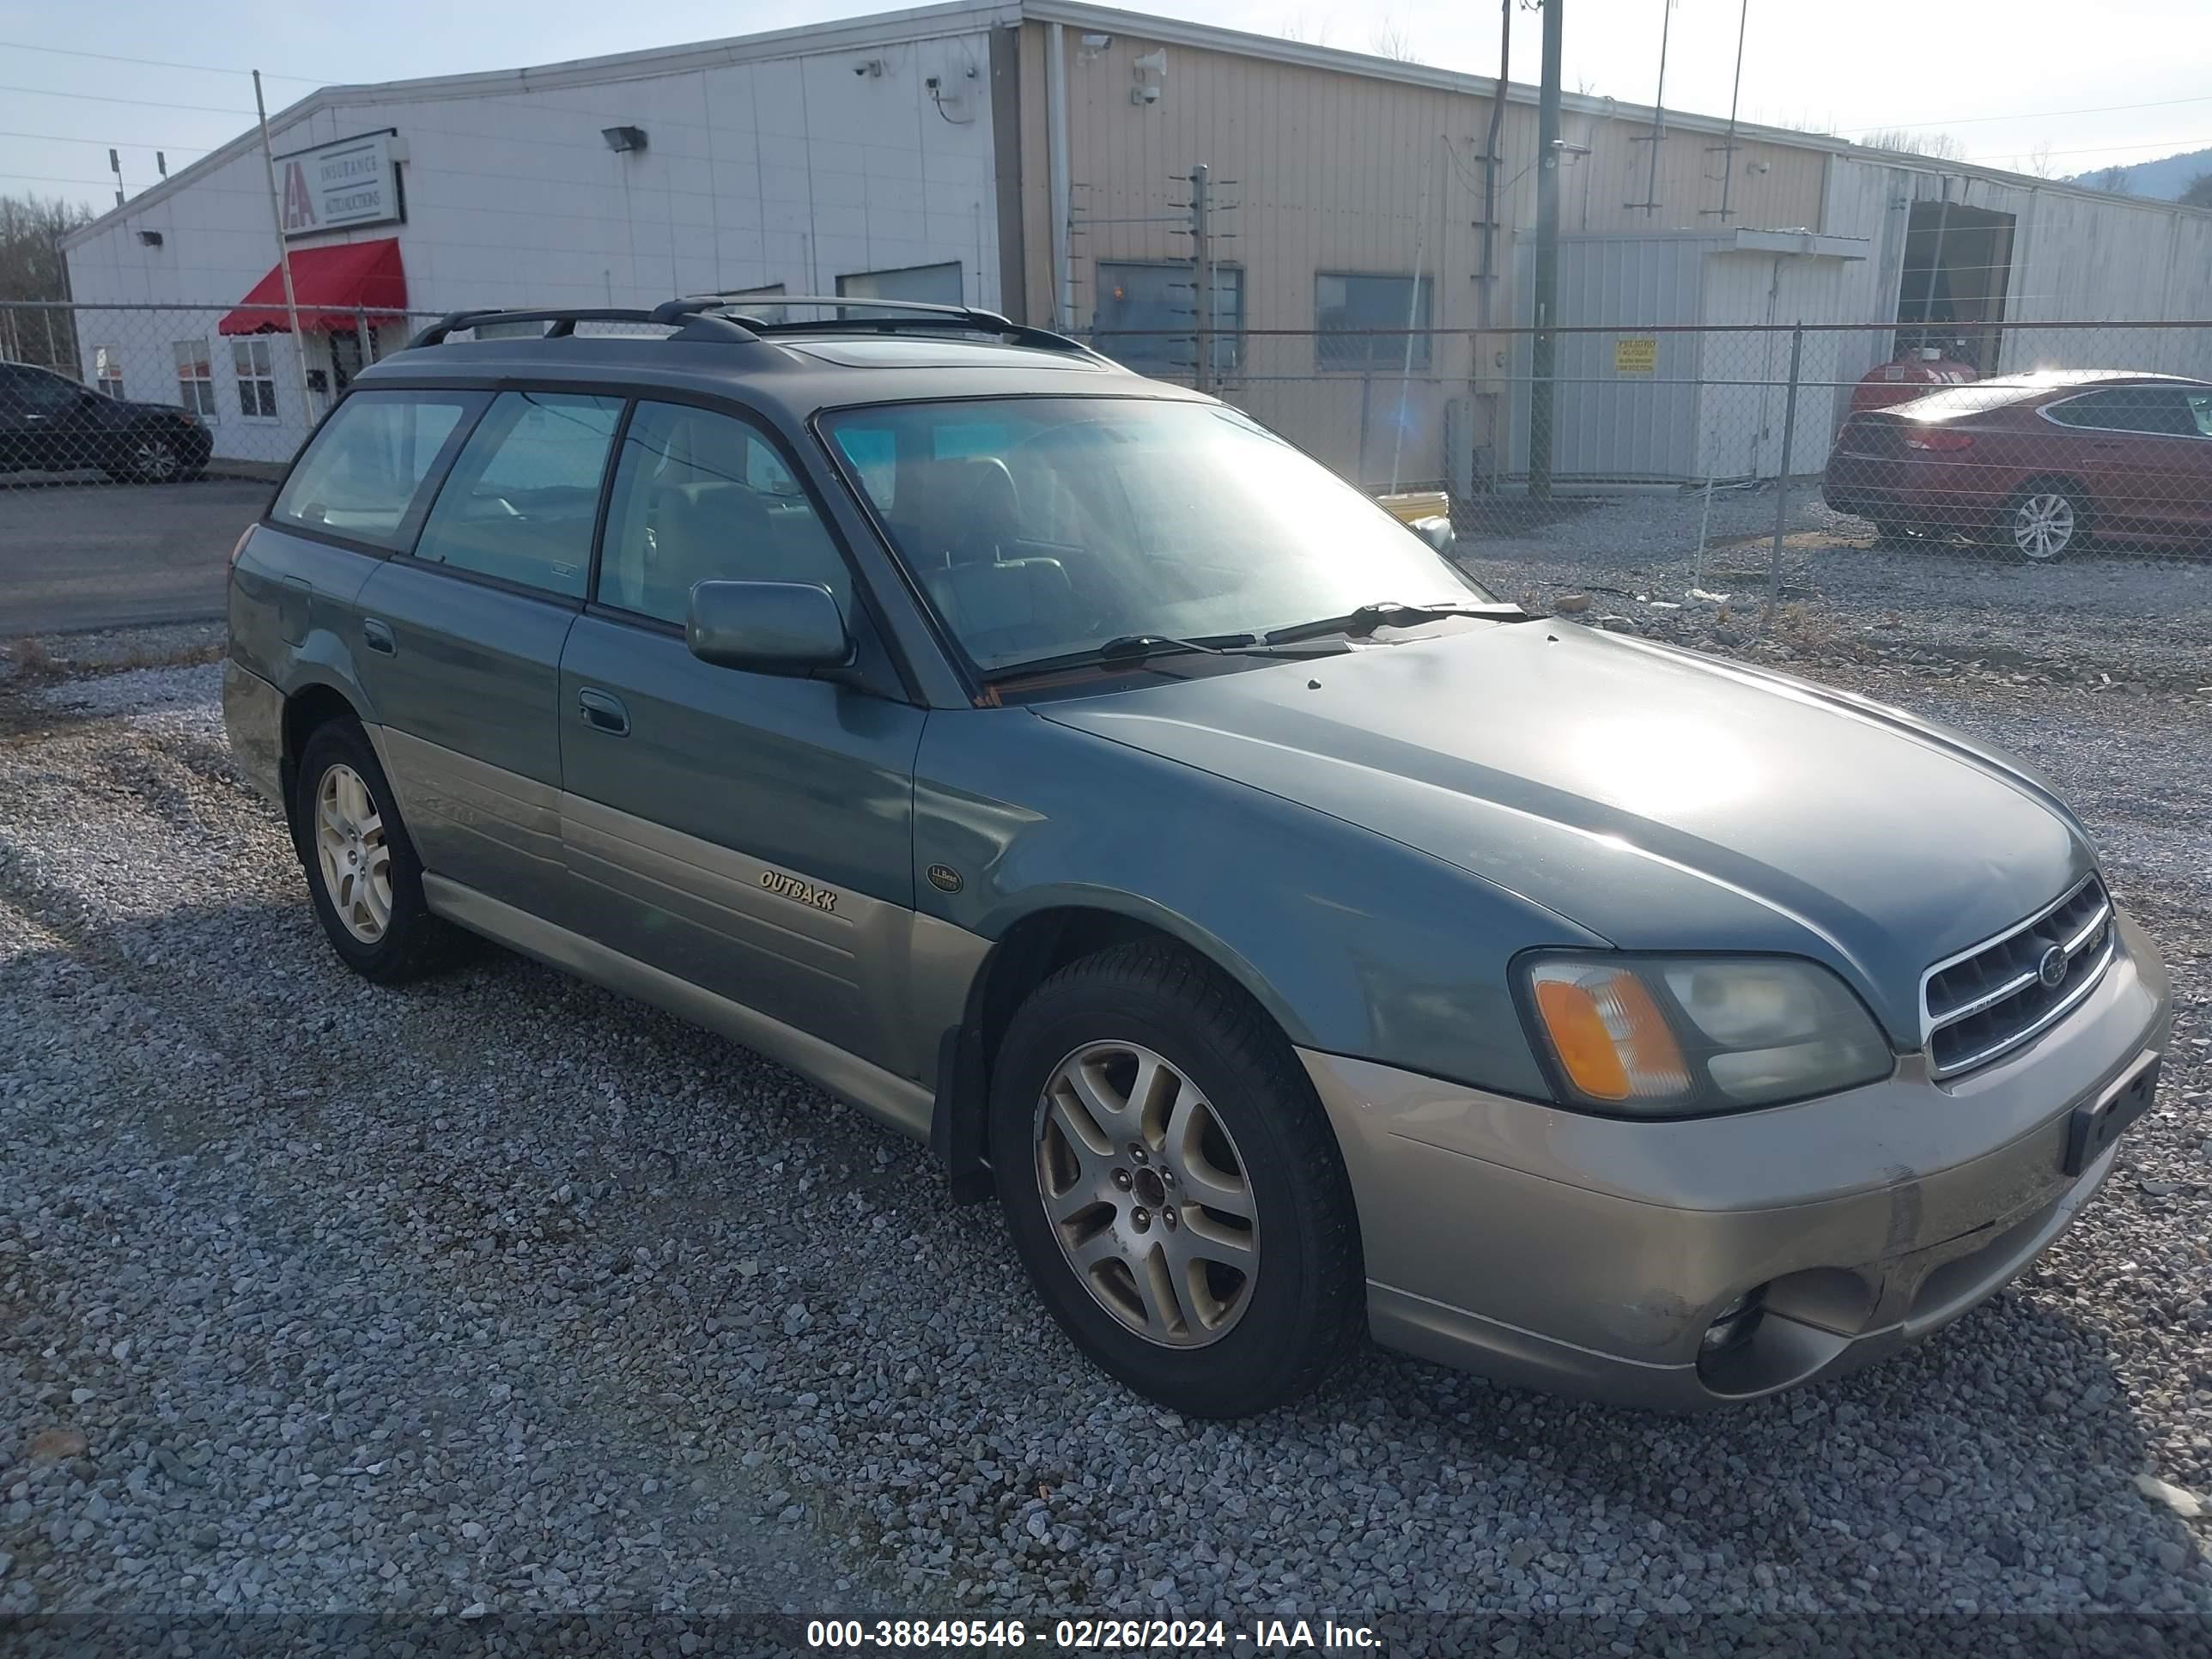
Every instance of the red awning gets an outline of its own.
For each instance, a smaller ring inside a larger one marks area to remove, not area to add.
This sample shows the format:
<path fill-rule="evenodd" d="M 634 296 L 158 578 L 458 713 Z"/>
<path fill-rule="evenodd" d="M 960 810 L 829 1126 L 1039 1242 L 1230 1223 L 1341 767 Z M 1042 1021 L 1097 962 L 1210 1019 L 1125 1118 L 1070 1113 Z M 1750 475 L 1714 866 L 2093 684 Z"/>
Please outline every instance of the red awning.
<path fill-rule="evenodd" d="M 401 312 L 407 305 L 406 284 L 398 240 L 388 239 L 295 250 L 289 257 L 295 296 L 302 330 L 314 331 L 349 331 L 356 327 L 358 312 Z M 218 325 L 220 334 L 236 335 L 289 331 L 282 267 L 274 267 Z M 368 319 L 373 327 L 380 319 L 373 315 Z"/>

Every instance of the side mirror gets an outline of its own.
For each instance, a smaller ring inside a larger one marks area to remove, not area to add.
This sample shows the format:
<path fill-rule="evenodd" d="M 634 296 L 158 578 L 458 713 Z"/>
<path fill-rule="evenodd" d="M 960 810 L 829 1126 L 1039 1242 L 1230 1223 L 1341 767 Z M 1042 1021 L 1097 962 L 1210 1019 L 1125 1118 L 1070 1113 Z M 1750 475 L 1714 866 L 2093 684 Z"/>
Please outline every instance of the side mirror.
<path fill-rule="evenodd" d="M 699 659 L 717 665 L 760 673 L 801 678 L 844 667 L 852 661 L 854 649 L 836 602 L 826 586 L 802 583 L 716 580 L 698 582 L 690 592 L 686 632 L 688 648 Z"/>

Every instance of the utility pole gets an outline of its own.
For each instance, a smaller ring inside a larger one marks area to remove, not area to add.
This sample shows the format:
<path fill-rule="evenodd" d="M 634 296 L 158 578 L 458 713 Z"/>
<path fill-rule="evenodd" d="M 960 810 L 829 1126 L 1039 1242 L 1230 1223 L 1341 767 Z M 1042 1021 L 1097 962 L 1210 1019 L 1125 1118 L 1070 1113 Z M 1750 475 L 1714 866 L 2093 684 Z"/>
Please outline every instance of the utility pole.
<path fill-rule="evenodd" d="M 280 204 L 269 127 L 259 70 L 252 71 L 261 144 L 289 325 L 297 362 L 301 395 L 301 419 L 311 428 L 316 419 L 307 361 L 307 344 L 301 330 L 283 210 Z"/>
<path fill-rule="evenodd" d="M 1209 218 L 1210 166 L 1202 162 L 1194 166 L 1189 179 L 1192 190 L 1193 283 L 1195 314 L 1194 386 L 1202 392 L 1210 389 L 1212 377 L 1212 276 Z"/>
<path fill-rule="evenodd" d="M 1546 500 L 1551 495 L 1556 363 L 1556 313 L 1559 267 L 1559 183 L 1564 0 L 1542 0 L 1542 62 L 1540 93 L 1537 185 L 1537 228 L 1533 289 L 1534 335 L 1532 344 L 1528 482 L 1530 496 Z"/>

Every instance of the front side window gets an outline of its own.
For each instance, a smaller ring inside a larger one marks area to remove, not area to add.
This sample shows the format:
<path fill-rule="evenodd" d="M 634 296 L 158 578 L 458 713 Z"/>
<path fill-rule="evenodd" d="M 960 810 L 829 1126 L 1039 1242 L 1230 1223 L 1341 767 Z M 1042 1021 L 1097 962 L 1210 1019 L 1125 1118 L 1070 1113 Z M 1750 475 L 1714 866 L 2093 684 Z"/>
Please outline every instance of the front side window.
<path fill-rule="evenodd" d="M 1125 366 L 1150 374 L 1189 375 L 1196 359 L 1196 282 L 1189 263 L 1100 262 L 1097 267 L 1097 301 L 1095 315 L 1098 349 Z M 1211 354 L 1215 374 L 1229 374 L 1240 365 L 1243 313 L 1243 272 L 1237 267 L 1216 265 L 1210 285 L 1212 337 Z"/>
<path fill-rule="evenodd" d="M 1425 331 L 1407 335 L 1407 330 L 1426 331 L 1431 326 L 1431 285 L 1430 278 L 1395 276 L 1326 274 L 1316 277 L 1317 365 L 1321 369 L 1401 373 L 1407 366 L 1410 338 L 1410 367 L 1425 370 L 1431 364 L 1431 337 Z"/>
<path fill-rule="evenodd" d="M 2199 436 L 2212 437 L 2212 392 L 2191 391 L 2184 394 L 2192 422 Z"/>
<path fill-rule="evenodd" d="M 1125 635 L 1190 637 L 1256 633 L 1346 613 L 1366 603 L 1463 604 L 1486 598 L 1468 580 L 1365 496 L 1237 411 L 1213 404 L 1099 398 L 1016 399 L 863 408 L 825 416 L 824 432 L 944 623 L 981 671 L 1087 651 Z"/>
<path fill-rule="evenodd" d="M 685 620 L 691 586 L 703 580 L 755 580 L 812 583 L 828 587 L 850 617 L 850 578 L 842 557 L 778 452 L 744 420 L 691 406 L 644 402 L 637 406 L 626 433 L 613 486 L 595 598 L 599 603 L 670 623 Z"/>
<path fill-rule="evenodd" d="M 94 385 L 103 395 L 120 400 L 124 396 L 124 374 L 119 350 L 112 346 L 96 346 L 94 349 Z"/>
<path fill-rule="evenodd" d="M 274 419 L 278 416 L 271 345 L 266 335 L 233 339 L 232 345 L 233 363 L 241 416 L 253 419 Z"/>
<path fill-rule="evenodd" d="M 422 559 L 566 597 L 580 599 L 585 592 L 601 481 L 623 400 L 617 398 L 538 392 L 509 392 L 495 398 L 460 451 L 418 538 L 414 553 Z"/>
<path fill-rule="evenodd" d="M 2162 435 L 2195 436 L 2199 431 L 2196 418 L 2179 389 L 2160 386 L 2109 387 L 2051 404 L 2046 412 L 2062 424 L 2088 428 Z"/>
<path fill-rule="evenodd" d="M 282 489 L 270 513 L 273 520 L 388 548 L 402 547 L 424 480 L 466 417 L 484 401 L 479 394 L 434 391 L 362 391 L 348 397 L 318 432 Z"/>
<path fill-rule="evenodd" d="M 217 417 L 210 353 L 205 338 L 175 342 L 173 347 L 179 406 L 204 421 L 212 422 Z"/>

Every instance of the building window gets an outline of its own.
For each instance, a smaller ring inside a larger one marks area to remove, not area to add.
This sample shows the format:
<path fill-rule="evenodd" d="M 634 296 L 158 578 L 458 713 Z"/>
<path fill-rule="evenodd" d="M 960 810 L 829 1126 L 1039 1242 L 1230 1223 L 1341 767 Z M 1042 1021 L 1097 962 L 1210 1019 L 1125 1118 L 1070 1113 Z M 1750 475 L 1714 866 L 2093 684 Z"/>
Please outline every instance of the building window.
<path fill-rule="evenodd" d="M 963 270 L 959 262 L 841 275 L 836 283 L 840 296 L 957 306 L 963 304 Z"/>
<path fill-rule="evenodd" d="M 1322 273 L 1315 279 L 1318 368 L 1364 372 L 1399 372 L 1407 365 L 1407 327 L 1425 331 L 1412 334 L 1411 367 L 1425 370 L 1431 363 L 1431 281 L 1420 277 L 1417 294 L 1411 276 Z M 1368 330 L 1391 331 L 1379 333 L 1358 332 Z"/>
<path fill-rule="evenodd" d="M 124 396 L 124 377 L 118 349 L 109 346 L 94 347 L 94 386 L 104 395 L 120 400 Z"/>
<path fill-rule="evenodd" d="M 1194 271 L 1188 263 L 1099 262 L 1097 268 L 1097 296 L 1093 326 L 1103 335 L 1095 343 L 1108 356 L 1141 372 L 1188 376 L 1195 362 L 1196 288 Z M 1243 322 L 1243 272 L 1238 267 L 1217 264 L 1212 272 L 1212 371 L 1218 377 L 1241 367 Z"/>
<path fill-rule="evenodd" d="M 278 415 L 271 349 L 268 337 L 258 336 L 233 340 L 233 356 L 241 415 L 248 418 L 273 419 Z"/>
<path fill-rule="evenodd" d="M 216 419 L 217 409 L 213 386 L 211 358 L 207 342 L 203 339 L 174 342 L 173 349 L 180 406 L 207 422 Z"/>

